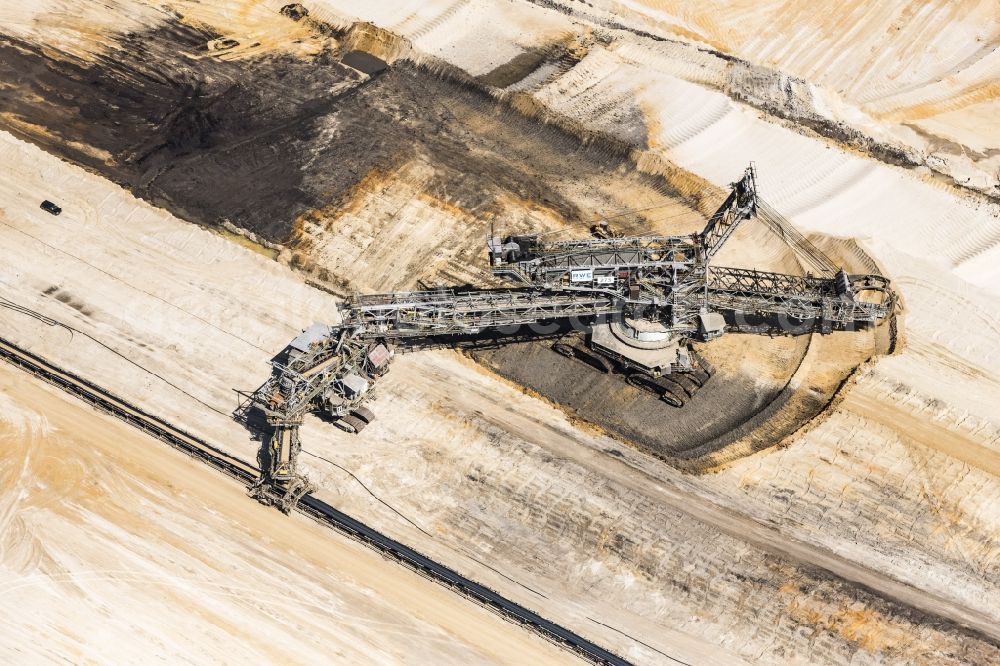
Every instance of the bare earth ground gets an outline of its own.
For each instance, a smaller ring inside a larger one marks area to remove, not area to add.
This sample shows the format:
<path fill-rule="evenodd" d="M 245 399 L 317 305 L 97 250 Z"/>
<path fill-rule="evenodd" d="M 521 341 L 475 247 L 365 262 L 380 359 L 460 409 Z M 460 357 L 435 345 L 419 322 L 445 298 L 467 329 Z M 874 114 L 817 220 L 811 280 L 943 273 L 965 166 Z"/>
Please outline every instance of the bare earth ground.
<path fill-rule="evenodd" d="M 469 280 L 487 216 L 513 228 L 573 226 L 581 215 L 671 202 L 664 212 L 625 220 L 636 228 L 668 229 L 705 205 L 694 194 L 722 189 L 753 158 L 765 197 L 850 266 L 881 265 L 904 297 L 902 352 L 862 366 L 819 419 L 778 421 L 770 439 L 737 441 L 717 474 L 693 478 L 639 452 L 627 436 L 612 437 L 449 351 L 398 358 L 375 406 L 380 419 L 360 437 L 349 437 L 316 420 L 305 426 L 306 459 L 327 500 L 642 663 L 762 661 L 812 663 L 990 663 L 998 658 L 1000 525 L 997 453 L 1000 448 L 1000 360 L 996 353 L 1000 216 L 995 205 L 958 193 L 927 174 L 886 165 L 734 100 L 690 50 L 525 3 L 380 3 L 367 7 L 331 1 L 309 5 L 313 15 L 334 26 L 365 18 L 406 36 L 377 35 L 387 51 L 410 49 L 413 60 L 359 89 L 373 91 L 429 66 L 453 67 L 489 82 L 504 107 L 475 92 L 448 93 L 458 116 L 439 110 L 420 121 L 450 120 L 457 144 L 496 130 L 485 118 L 533 131 L 473 144 L 480 154 L 456 158 L 447 140 L 388 169 L 359 165 L 354 188 L 333 191 L 308 183 L 274 224 L 293 231 L 284 259 L 337 287 L 397 288 L 422 280 Z M 250 459 L 256 446 L 229 418 L 235 388 L 252 389 L 266 372 L 265 360 L 305 324 L 335 318 L 335 300 L 279 265 L 137 201 L 119 188 L 3 134 L 0 229 L 10 261 L 0 273 L 4 296 L 80 328 L 161 376 L 157 378 L 85 338 L 19 315 L 5 315 L 3 334 Z M 201 5 L 175 3 L 183 20 L 238 39 L 244 47 L 217 57 L 225 63 L 267 56 L 310 58 L 349 33 L 318 38 L 316 25 L 273 21 L 277 5 L 229 3 L 211 17 Z M 733 371 L 761 381 L 736 397 L 767 395 L 789 379 L 793 395 L 806 396 L 845 367 L 826 367 L 849 347 L 864 353 L 871 338 L 813 338 L 831 357 L 801 356 L 809 372 L 797 376 L 788 368 L 787 341 L 725 341 Z M 24 124 L 29 104 L 4 123 L 19 135 L 143 191 L 146 181 L 127 181 L 120 154 L 46 135 L 48 126 Z M 96 16 L 82 41 L 79 26 L 42 18 L 16 33 L 23 40 L 39 33 L 84 62 L 119 43 L 109 36 L 109 14 Z M 481 203 L 467 198 L 484 184 L 455 185 L 455 173 L 506 154 L 508 175 Z M 558 178 L 559 167 L 518 173 L 516 146 L 544 161 L 571 147 L 572 178 Z M 323 136 L 337 157 L 338 115 L 333 112 L 295 167 L 324 159 Z M 746 261 L 787 262 L 764 237 L 749 232 L 739 250 Z M 520 184 L 541 179 L 552 195 L 544 206 L 516 197 Z M 54 192 L 69 204 L 58 219 L 37 210 L 37 202 Z M 266 187 L 280 156 L 248 162 Z M 157 9 L 129 29 L 142 30 L 165 18 Z M 503 108 L 514 108 L 549 125 L 525 124 Z M 140 3 L 121 3 L 121 13 L 141 16 Z M 573 137 L 588 139 L 596 151 L 573 149 Z M 150 197 L 184 215 L 178 199 Z M 552 373 L 577 381 L 573 370 L 552 364 Z M 650 421 L 678 429 L 669 412 Z M 181 149 L 198 154 L 213 149 L 182 142 Z M 209 177 L 203 199 L 214 199 Z"/>
<path fill-rule="evenodd" d="M 111 417 L 100 414 L 7 364 L 0 365 L 0 437 L 4 453 L 0 466 L 0 603 L 5 620 L 0 631 L 0 657 L 7 663 L 68 661 L 73 663 L 170 661 L 227 663 L 270 662 L 297 663 L 568 663 L 577 661 L 558 648 L 429 581 L 301 517 L 287 517 L 248 501 L 242 487 Z"/>
<path fill-rule="evenodd" d="M 793 649 L 816 661 L 856 651 L 871 631 L 909 632 L 906 611 L 875 611 L 865 595 L 748 545 L 742 538 L 758 528 L 742 519 L 726 527 L 742 537 L 729 539 L 718 531 L 719 514 L 678 512 L 664 507 L 663 478 L 694 493 L 706 492 L 704 484 L 654 466 L 654 481 L 634 491 L 635 471 L 604 456 L 598 478 L 574 461 L 610 449 L 633 464 L 650 465 L 608 438 L 580 430 L 555 409 L 499 382 L 450 353 L 438 352 L 401 357 L 376 407 L 381 417 L 362 437 L 351 438 L 315 420 L 305 430 L 308 464 L 328 499 L 502 590 L 646 662 L 660 655 L 595 622 L 619 628 L 666 654 L 709 658 L 728 642 L 738 641 L 738 653 L 789 651 L 789 626 L 827 627 L 827 641 L 806 640 Z M 170 380 L 174 388 L 82 337 L 17 314 L 7 319 L 13 339 L 84 374 L 250 459 L 257 447 L 227 415 L 235 403 L 231 391 L 264 368 L 268 349 L 283 344 L 291 321 L 301 325 L 334 310 L 330 296 L 295 284 L 292 274 L 260 256 L 134 200 L 103 180 L 62 164 L 29 146 L 7 139 L 5 158 L 6 241 L 14 261 L 4 279 L 8 294 L 130 353 L 132 360 Z M 28 203 L 53 186 L 78 203 L 55 219 Z M 327 460 L 353 471 L 371 491 L 435 538 L 431 539 L 372 498 L 357 482 Z M 803 602 L 802 591 L 788 581 L 797 581 L 821 600 L 805 617 L 787 614 Z M 50 286 L 72 284 L 85 275 L 92 289 L 62 300 Z M 875 643 L 875 649 L 924 650 L 945 640 L 936 633 L 925 644 Z M 857 602 L 867 609 L 850 631 L 842 631 L 843 613 Z M 788 537 L 766 529 L 761 540 L 778 551 L 788 548 Z M 949 652 L 986 649 L 979 642 L 957 637 Z M 749 593 L 743 578 L 751 575 L 758 597 L 750 604 L 734 603 Z M 107 253 L 114 257 L 106 274 L 88 265 Z M 114 232 L 121 219 L 128 220 L 130 234 Z M 281 318 L 255 313 L 268 304 Z M 677 504 L 691 508 L 694 495 L 686 494 Z M 758 622 L 766 608 L 776 620 Z M 132 276 L 141 273 L 151 278 L 139 285 Z M 198 282 L 173 278 L 200 274 Z M 208 257 L 213 270 L 198 272 Z M 250 275 L 267 275 L 262 281 L 247 282 Z"/>

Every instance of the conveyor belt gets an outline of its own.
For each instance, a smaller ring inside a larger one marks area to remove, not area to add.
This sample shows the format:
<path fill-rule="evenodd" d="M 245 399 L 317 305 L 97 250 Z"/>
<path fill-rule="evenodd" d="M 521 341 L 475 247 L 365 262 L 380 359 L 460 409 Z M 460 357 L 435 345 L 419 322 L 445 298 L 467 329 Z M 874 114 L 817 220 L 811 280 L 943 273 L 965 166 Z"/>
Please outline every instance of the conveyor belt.
<path fill-rule="evenodd" d="M 512 621 L 527 627 L 549 640 L 594 663 L 628 666 L 629 662 L 567 629 L 537 614 L 368 526 L 311 495 L 305 495 L 296 506 L 296 510 L 355 539 L 406 566 L 420 575 L 440 583 Z M 247 485 L 253 484 L 259 474 L 257 468 L 141 410 L 96 385 L 59 368 L 0 337 L 0 357 L 70 393 L 102 411 L 115 416 L 159 439 L 191 455 Z"/>

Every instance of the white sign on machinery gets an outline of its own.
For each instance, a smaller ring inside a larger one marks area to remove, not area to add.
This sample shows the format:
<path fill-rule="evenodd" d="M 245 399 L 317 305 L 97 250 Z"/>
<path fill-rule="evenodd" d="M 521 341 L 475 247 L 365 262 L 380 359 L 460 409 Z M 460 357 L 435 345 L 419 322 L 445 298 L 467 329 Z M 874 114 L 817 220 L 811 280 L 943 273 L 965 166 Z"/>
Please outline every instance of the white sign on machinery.
<path fill-rule="evenodd" d="M 615 280 L 614 276 L 610 275 L 596 276 L 594 281 L 598 284 L 605 285 L 610 285 L 614 284 Z"/>
<path fill-rule="evenodd" d="M 582 269 L 580 270 L 572 270 L 570 274 L 570 282 L 589 282 L 593 280 L 593 269 Z"/>

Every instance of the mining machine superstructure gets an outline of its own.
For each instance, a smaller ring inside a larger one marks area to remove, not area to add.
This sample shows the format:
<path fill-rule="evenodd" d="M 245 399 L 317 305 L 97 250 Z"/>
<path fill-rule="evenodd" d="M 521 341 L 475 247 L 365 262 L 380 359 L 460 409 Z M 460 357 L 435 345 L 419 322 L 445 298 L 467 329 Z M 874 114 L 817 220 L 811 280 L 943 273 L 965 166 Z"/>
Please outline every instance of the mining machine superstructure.
<path fill-rule="evenodd" d="M 707 381 L 713 369 L 692 348 L 692 341 L 708 342 L 728 332 L 791 334 L 872 326 L 889 314 L 895 301 L 888 280 L 879 274 L 852 275 L 837 267 L 768 207 L 767 220 L 817 272 L 802 276 L 715 265 L 712 260 L 740 225 L 760 213 L 755 171 L 749 166 L 700 233 L 672 236 L 620 236 L 606 224 L 595 225 L 590 238 L 552 241 L 541 235 L 488 236 L 487 249 L 493 274 L 511 284 L 506 288 L 418 291 L 354 296 L 341 306 L 339 323 L 312 325 L 272 361 L 272 376 L 240 407 L 239 416 L 248 421 L 251 411 L 263 416 L 260 486 L 272 489 L 260 498 L 283 496 L 281 507 L 287 511 L 310 486 L 298 469 L 299 428 L 306 413 L 317 412 L 348 432 L 361 432 L 375 417 L 366 405 L 396 352 L 480 340 L 494 344 L 554 337 L 553 349 L 605 372 L 620 372 L 630 384 L 658 395 L 665 402 L 679 408 Z"/>

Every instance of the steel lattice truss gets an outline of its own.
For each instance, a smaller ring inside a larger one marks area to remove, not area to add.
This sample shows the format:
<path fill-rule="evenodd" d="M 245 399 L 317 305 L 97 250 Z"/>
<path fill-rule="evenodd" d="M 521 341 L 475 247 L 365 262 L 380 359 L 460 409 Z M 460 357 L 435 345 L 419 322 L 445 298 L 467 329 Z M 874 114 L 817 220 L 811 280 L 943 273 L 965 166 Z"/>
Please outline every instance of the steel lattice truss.
<path fill-rule="evenodd" d="M 875 322 L 887 315 L 888 303 L 858 301 L 854 294 L 869 290 L 885 291 L 889 282 L 880 276 L 847 276 L 847 282 L 853 289 L 838 291 L 835 279 L 829 279 L 714 266 L 709 268 L 707 280 L 708 304 L 715 309 L 739 312 L 745 314 L 774 314 L 790 316 L 800 320 L 814 319 L 841 325 Z"/>
<path fill-rule="evenodd" d="M 611 295 L 586 291 L 568 291 L 548 292 L 535 289 L 505 289 L 501 290 L 476 290 L 467 292 L 439 291 L 397 293 L 357 296 L 348 305 L 343 324 L 356 329 L 362 337 L 402 338 L 412 336 L 459 334 L 474 334 L 484 330 L 521 326 L 574 317 L 588 318 L 620 311 L 622 306 Z"/>
<path fill-rule="evenodd" d="M 696 236 L 686 237 L 642 237 L 632 238 L 579 240 L 540 244 L 532 247 L 532 259 L 494 268 L 494 274 L 526 284 L 555 285 L 571 270 L 593 270 L 596 277 L 607 277 L 617 279 L 621 271 L 639 271 L 646 273 L 653 270 L 688 269 L 698 261 L 701 249 Z"/>
<path fill-rule="evenodd" d="M 757 205 L 755 172 L 752 165 L 745 173 L 743 178 L 735 184 L 727 198 L 719 209 L 709 220 L 703 233 L 703 243 L 707 257 L 711 258 L 732 234 L 741 221 L 748 219 L 755 214 Z"/>

